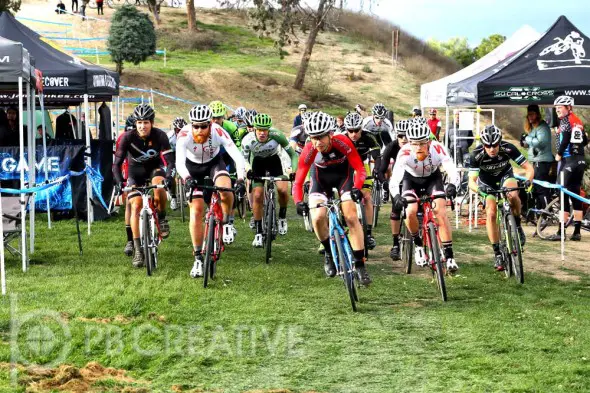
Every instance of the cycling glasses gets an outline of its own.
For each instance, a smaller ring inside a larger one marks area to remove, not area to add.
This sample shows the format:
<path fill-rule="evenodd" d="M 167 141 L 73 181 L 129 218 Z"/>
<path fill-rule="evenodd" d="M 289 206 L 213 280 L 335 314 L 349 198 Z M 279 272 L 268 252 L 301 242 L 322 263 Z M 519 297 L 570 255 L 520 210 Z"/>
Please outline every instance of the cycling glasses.
<path fill-rule="evenodd" d="M 205 122 L 207 123 L 193 123 L 192 126 L 193 129 L 207 129 L 210 125 L 211 123 L 209 122 Z"/>
<path fill-rule="evenodd" d="M 382 120 L 386 117 L 383 116 L 379 116 L 375 115 L 373 116 L 375 120 Z"/>
<path fill-rule="evenodd" d="M 363 129 L 359 128 L 357 129 L 347 129 L 347 132 L 354 133 L 362 132 L 360 131 Z"/>
<path fill-rule="evenodd" d="M 485 148 L 492 149 L 490 148 L 495 148 L 499 146 L 499 142 L 495 144 L 483 144 Z"/>

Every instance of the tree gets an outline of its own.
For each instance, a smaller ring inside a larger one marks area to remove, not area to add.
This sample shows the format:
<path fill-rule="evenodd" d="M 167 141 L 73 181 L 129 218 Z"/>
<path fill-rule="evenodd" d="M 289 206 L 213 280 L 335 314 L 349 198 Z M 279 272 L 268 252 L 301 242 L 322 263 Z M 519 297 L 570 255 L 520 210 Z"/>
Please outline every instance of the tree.
<path fill-rule="evenodd" d="M 195 16 L 196 12 L 194 2 L 194 0 L 188 0 L 187 3 L 188 29 L 191 33 L 192 32 L 196 31 L 196 20 Z"/>
<path fill-rule="evenodd" d="M 17 13 L 20 9 L 21 4 L 21 0 L 0 0 L 0 12 L 9 11 L 7 12 Z"/>
<path fill-rule="evenodd" d="M 111 22 L 107 44 L 108 49 L 111 53 L 111 57 L 117 68 L 117 72 L 122 73 L 123 69 L 123 61 L 131 62 L 136 65 L 144 61 L 150 56 L 155 54 L 156 46 L 156 35 L 154 26 L 147 14 L 140 12 L 133 6 L 129 5 L 125 5 L 117 10 L 113 16 Z"/>
<path fill-rule="evenodd" d="M 488 37 L 483 39 L 479 45 L 474 50 L 475 58 L 478 59 L 482 58 L 501 44 L 506 40 L 506 37 L 499 34 L 493 34 Z"/>
<path fill-rule="evenodd" d="M 152 14 L 157 25 L 159 26 L 161 22 L 160 17 L 160 12 L 161 4 L 166 0 L 147 0 L 147 3 L 149 11 L 153 13 Z"/>
<path fill-rule="evenodd" d="M 464 67 L 465 67 L 474 62 L 475 60 L 474 52 L 469 46 L 465 37 L 454 37 L 445 42 L 432 39 L 428 40 L 427 44 L 435 50 L 446 56 L 454 59 Z"/>

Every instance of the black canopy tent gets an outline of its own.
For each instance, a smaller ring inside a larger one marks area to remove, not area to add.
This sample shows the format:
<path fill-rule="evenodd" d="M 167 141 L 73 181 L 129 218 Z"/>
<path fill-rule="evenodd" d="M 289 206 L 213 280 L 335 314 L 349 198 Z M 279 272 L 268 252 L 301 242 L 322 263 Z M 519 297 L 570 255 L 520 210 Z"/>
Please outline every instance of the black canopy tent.
<path fill-rule="evenodd" d="M 497 106 L 508 105 L 526 105 L 530 104 L 551 105 L 558 96 L 563 95 L 573 96 L 576 105 L 590 105 L 590 59 L 586 59 L 586 55 L 590 52 L 590 45 L 588 37 L 581 32 L 564 16 L 560 16 L 547 32 L 535 43 L 521 53 L 500 71 L 477 84 L 477 103 L 481 105 Z"/>

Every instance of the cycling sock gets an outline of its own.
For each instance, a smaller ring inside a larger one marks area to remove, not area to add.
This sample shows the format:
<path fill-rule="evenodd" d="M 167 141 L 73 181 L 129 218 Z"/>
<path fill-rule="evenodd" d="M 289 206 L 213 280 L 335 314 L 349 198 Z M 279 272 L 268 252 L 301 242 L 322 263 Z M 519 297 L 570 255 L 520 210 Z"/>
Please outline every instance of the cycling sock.
<path fill-rule="evenodd" d="M 232 214 L 233 215 L 229 215 L 228 218 L 228 224 L 229 224 L 233 225 L 234 223 L 234 215 Z"/>
<path fill-rule="evenodd" d="M 415 246 L 419 247 L 423 247 L 423 241 L 421 237 L 419 236 L 419 232 L 418 232 L 411 234 Z"/>
<path fill-rule="evenodd" d="M 330 241 L 329 236 L 328 238 L 322 241 L 321 242 L 325 249 L 326 253 L 330 253 Z"/>
<path fill-rule="evenodd" d="M 372 235 L 372 225 L 367 225 L 367 235 L 370 236 Z"/>
<path fill-rule="evenodd" d="M 165 210 L 161 212 L 159 210 L 157 213 L 159 221 L 160 220 L 165 219 L 166 217 L 166 212 Z"/>
<path fill-rule="evenodd" d="M 573 234 L 580 234 L 581 226 L 581 221 L 574 221 L 574 230 Z"/>
<path fill-rule="evenodd" d="M 279 219 L 285 219 L 286 217 L 287 207 L 280 207 L 279 210 Z"/>
<path fill-rule="evenodd" d="M 355 267 L 358 268 L 364 266 L 365 262 L 364 263 L 365 250 L 363 249 L 359 250 L 353 250 L 353 256 L 355 264 Z"/>
<path fill-rule="evenodd" d="M 518 216 L 515 216 L 515 219 L 517 227 L 521 227 L 521 218 L 520 216 L 516 217 Z"/>
<path fill-rule="evenodd" d="M 125 228 L 126 228 L 127 240 L 128 241 L 133 241 L 133 237 L 131 227 L 130 225 L 126 225 Z"/>
<path fill-rule="evenodd" d="M 400 235 L 398 234 L 396 235 L 392 235 L 393 239 L 393 247 L 399 247 L 399 239 Z"/>
<path fill-rule="evenodd" d="M 499 255 L 500 253 L 500 247 L 499 243 L 493 243 L 492 245 L 494 252 L 495 255 Z"/>
<path fill-rule="evenodd" d="M 262 220 L 256 220 L 254 221 L 255 225 L 256 234 L 261 234 L 262 232 Z"/>
<path fill-rule="evenodd" d="M 194 255 L 196 256 L 201 254 L 202 252 L 202 247 L 200 246 L 194 246 Z"/>
<path fill-rule="evenodd" d="M 454 258 L 454 256 L 452 246 L 452 241 L 447 241 L 449 242 L 442 242 L 442 244 L 444 255 L 446 259 L 453 258 Z"/>

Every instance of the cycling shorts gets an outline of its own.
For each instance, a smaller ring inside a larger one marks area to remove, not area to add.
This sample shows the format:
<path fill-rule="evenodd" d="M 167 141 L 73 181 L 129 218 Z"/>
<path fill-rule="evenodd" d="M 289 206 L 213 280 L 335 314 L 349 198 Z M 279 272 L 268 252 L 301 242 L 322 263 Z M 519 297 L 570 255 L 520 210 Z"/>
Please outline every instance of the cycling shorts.
<path fill-rule="evenodd" d="M 373 186 L 374 182 L 372 178 L 367 178 L 364 183 L 362 188 L 364 189 L 371 190 L 373 189 Z M 369 163 L 364 163 L 365 170 L 367 174 L 367 177 L 369 177 L 371 173 L 371 171 Z"/>
<path fill-rule="evenodd" d="M 253 175 L 258 177 L 269 176 L 273 176 L 275 177 L 284 175 L 282 163 L 280 156 L 276 154 L 268 157 L 254 157 L 251 167 Z M 263 186 L 263 182 L 257 182 L 253 181 L 252 187 L 259 187 Z"/>
<path fill-rule="evenodd" d="M 487 175 L 483 172 L 479 173 L 478 183 L 479 187 L 482 192 L 487 193 L 491 191 L 496 191 L 503 187 L 506 181 L 512 179 L 517 180 L 514 176 L 512 168 L 510 168 L 507 172 L 499 176 L 493 176 Z"/>
<path fill-rule="evenodd" d="M 229 177 L 229 174 L 226 168 L 226 165 L 220 154 L 218 155 L 210 161 L 202 164 L 195 163 L 187 159 L 186 164 L 187 169 L 192 179 L 196 180 L 200 184 L 213 184 L 218 177 L 223 176 Z M 206 203 L 209 203 L 212 194 L 212 190 L 204 190 L 197 187 L 193 191 L 193 197 L 204 198 Z M 205 180 L 206 176 L 210 179 Z"/>
<path fill-rule="evenodd" d="M 402 196 L 411 201 L 417 201 L 421 196 L 426 195 L 436 198 L 446 198 L 443 183 L 442 173 L 438 170 L 427 177 L 417 177 L 413 176 L 407 172 L 405 172 L 402 182 Z"/>
<path fill-rule="evenodd" d="M 139 187 L 151 184 L 153 178 L 158 176 L 165 177 L 166 173 L 164 169 L 158 165 L 128 165 L 128 173 L 127 186 L 135 186 Z"/>
<path fill-rule="evenodd" d="M 310 179 L 311 183 L 309 195 L 309 199 L 317 199 L 325 201 L 333 197 L 333 188 L 337 189 L 340 195 L 341 200 L 344 201 L 351 200 L 351 194 L 354 182 L 354 171 L 352 167 L 348 165 L 348 170 L 344 172 L 334 170 L 334 168 L 319 168 L 313 164 L 310 171 Z"/>

